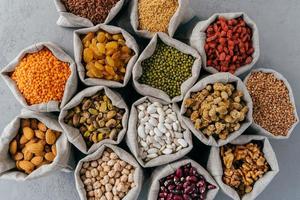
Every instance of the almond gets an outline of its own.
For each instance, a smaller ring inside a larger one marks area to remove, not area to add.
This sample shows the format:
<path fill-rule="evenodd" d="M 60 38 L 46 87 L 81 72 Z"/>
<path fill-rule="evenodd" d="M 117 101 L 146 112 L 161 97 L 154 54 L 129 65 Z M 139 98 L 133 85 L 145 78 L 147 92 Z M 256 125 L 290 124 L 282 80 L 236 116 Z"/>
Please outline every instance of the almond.
<path fill-rule="evenodd" d="M 19 170 L 21 170 L 19 166 L 19 162 L 21 161 L 16 161 L 16 168 Z"/>
<path fill-rule="evenodd" d="M 31 123 L 30 127 L 35 130 L 38 129 L 38 121 L 35 119 L 31 119 Z"/>
<path fill-rule="evenodd" d="M 17 142 L 15 138 L 10 144 L 9 149 L 11 155 L 12 155 L 16 154 L 17 150 Z"/>
<path fill-rule="evenodd" d="M 15 154 L 13 158 L 14 158 L 15 161 L 19 161 L 20 160 L 24 158 L 22 157 L 24 157 L 22 153 L 19 152 Z"/>
<path fill-rule="evenodd" d="M 45 133 L 43 131 L 39 130 L 35 130 L 34 133 L 35 131 L 35 136 L 40 139 L 45 139 Z"/>
<path fill-rule="evenodd" d="M 29 127 L 24 127 L 23 129 L 23 133 L 25 137 L 29 140 L 31 140 L 34 136 L 34 131 Z"/>
<path fill-rule="evenodd" d="M 34 154 L 36 155 L 34 156 L 42 156 L 45 157 L 43 156 L 47 153 L 43 151 L 39 153 Z"/>
<path fill-rule="evenodd" d="M 57 154 L 56 145 L 55 144 L 51 146 L 51 149 L 54 155 L 56 156 Z"/>
<path fill-rule="evenodd" d="M 53 161 L 55 157 L 55 155 L 51 152 L 49 152 L 45 154 L 45 159 L 49 161 Z"/>
<path fill-rule="evenodd" d="M 45 140 L 41 140 L 36 143 L 38 143 L 43 145 L 44 146 L 47 144 Z"/>
<path fill-rule="evenodd" d="M 41 131 L 46 132 L 47 130 L 47 128 L 45 124 L 41 122 L 39 122 L 38 125 L 38 129 Z"/>
<path fill-rule="evenodd" d="M 38 139 L 36 138 L 34 138 L 30 140 L 24 145 L 27 146 L 30 144 L 32 144 L 38 142 Z"/>
<path fill-rule="evenodd" d="M 24 160 L 29 161 L 32 159 L 33 156 L 33 154 L 30 152 L 26 150 L 24 150 L 23 155 L 24 155 Z M 25 148 L 24 148 L 25 149 Z"/>
<path fill-rule="evenodd" d="M 19 168 L 25 171 L 25 173 L 30 174 L 34 169 L 34 163 L 33 165 L 30 161 L 26 161 L 22 160 L 24 161 L 19 161 Z"/>
<path fill-rule="evenodd" d="M 21 145 L 26 144 L 29 140 L 23 135 L 22 135 L 19 142 Z"/>
<path fill-rule="evenodd" d="M 22 128 L 26 127 L 30 127 L 30 119 L 21 119 L 21 126 Z"/>
<path fill-rule="evenodd" d="M 32 162 L 35 166 L 39 166 L 43 161 L 43 157 L 41 156 L 36 156 L 31 159 L 31 164 Z"/>
<path fill-rule="evenodd" d="M 55 143 L 56 141 L 56 134 L 50 129 L 49 128 L 46 132 L 46 136 L 45 136 L 47 144 L 50 144 L 51 145 Z"/>
<path fill-rule="evenodd" d="M 56 138 L 59 138 L 61 134 L 62 133 L 58 131 L 54 131 L 54 132 L 56 136 Z"/>
<path fill-rule="evenodd" d="M 27 145 L 26 146 L 27 150 L 32 153 L 35 154 L 40 154 L 42 151 L 43 153 L 44 147 L 41 143 L 32 143 Z"/>
<path fill-rule="evenodd" d="M 50 162 L 46 160 L 44 160 L 41 164 L 36 167 L 38 168 L 44 165 L 50 164 Z"/>

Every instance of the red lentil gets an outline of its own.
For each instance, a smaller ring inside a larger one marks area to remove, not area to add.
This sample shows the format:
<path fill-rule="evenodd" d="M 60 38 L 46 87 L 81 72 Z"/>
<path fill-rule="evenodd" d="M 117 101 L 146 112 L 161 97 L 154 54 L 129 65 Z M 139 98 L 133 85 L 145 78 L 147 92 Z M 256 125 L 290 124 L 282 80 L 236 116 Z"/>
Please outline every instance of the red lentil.
<path fill-rule="evenodd" d="M 69 66 L 69 64 L 61 61 L 56 58 L 49 49 L 45 48 L 37 52 L 28 54 L 20 61 L 20 62 L 16 67 L 15 71 L 11 74 L 11 78 L 16 82 L 18 88 L 22 94 L 29 105 L 44 103 L 51 101 L 61 101 L 64 93 L 65 85 L 71 73 Z"/>

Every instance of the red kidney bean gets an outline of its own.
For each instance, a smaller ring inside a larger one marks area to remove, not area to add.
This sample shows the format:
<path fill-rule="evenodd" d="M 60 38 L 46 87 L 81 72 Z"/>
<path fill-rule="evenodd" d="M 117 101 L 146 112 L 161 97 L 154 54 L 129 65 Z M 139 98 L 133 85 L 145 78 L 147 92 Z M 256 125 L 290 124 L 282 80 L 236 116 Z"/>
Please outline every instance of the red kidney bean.
<path fill-rule="evenodd" d="M 237 18 L 228 20 L 221 16 L 217 20 L 208 27 L 206 31 L 206 43 L 204 47 L 206 53 L 207 59 L 207 66 L 213 67 L 219 71 L 224 72 L 229 72 L 233 73 L 239 68 L 252 62 L 253 58 L 252 56 L 255 51 L 252 44 L 252 31 L 250 27 L 245 22 L 242 17 Z"/>
<path fill-rule="evenodd" d="M 207 182 L 203 176 L 197 172 L 196 168 L 192 167 L 190 163 L 180 167 L 172 174 L 166 177 L 159 180 L 160 186 L 160 190 L 158 196 L 158 200 L 188 200 L 201 199 L 205 199 L 207 191 L 214 189 L 217 187 Z"/>

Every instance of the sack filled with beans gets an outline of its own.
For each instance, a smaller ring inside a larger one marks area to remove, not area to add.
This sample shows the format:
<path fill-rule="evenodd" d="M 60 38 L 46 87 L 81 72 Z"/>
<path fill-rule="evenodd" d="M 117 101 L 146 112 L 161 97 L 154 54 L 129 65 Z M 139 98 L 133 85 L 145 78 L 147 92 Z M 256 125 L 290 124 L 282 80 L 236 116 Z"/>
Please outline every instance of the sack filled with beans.
<path fill-rule="evenodd" d="M 219 190 L 218 185 L 208 172 L 198 163 L 188 158 L 185 158 L 178 161 L 164 165 L 159 167 L 154 170 L 151 176 L 150 183 L 150 187 L 148 191 L 148 200 L 167 199 L 175 199 L 173 200 L 188 199 L 211 200 L 215 198 Z"/>
<path fill-rule="evenodd" d="M 1 133 L 0 140 L 0 157 L 1 155 L 0 168 L 0 179 L 8 179 L 21 181 L 30 180 L 46 176 L 51 173 L 59 171 L 69 171 L 72 169 L 73 161 L 71 154 L 71 146 L 56 118 L 52 116 L 23 109 L 21 113 L 7 125 Z"/>
<path fill-rule="evenodd" d="M 73 96 L 77 89 L 77 82 L 76 65 L 72 58 L 63 51 L 60 47 L 53 43 L 47 42 L 40 43 L 37 43 L 22 50 L 20 54 L 1 71 L 1 75 L 15 97 L 20 103 L 24 107 L 30 110 L 41 112 L 49 112 L 60 111 L 61 109 L 69 100 Z"/>
<path fill-rule="evenodd" d="M 203 65 L 205 70 L 211 73 L 224 72 L 229 72 L 238 76 L 251 69 L 257 61 L 260 53 L 259 46 L 259 40 L 258 29 L 256 25 L 245 13 L 240 12 L 238 13 L 220 13 L 212 15 L 210 18 L 204 21 L 200 21 L 194 28 L 190 37 L 190 45 L 198 50 L 203 60 Z"/>
<path fill-rule="evenodd" d="M 295 103 L 293 92 L 286 78 L 279 73 L 271 69 L 260 68 L 251 71 L 249 75 L 245 78 L 244 82 L 248 90 L 253 102 L 253 123 L 251 126 L 260 133 L 268 137 L 276 139 L 285 139 L 289 138 L 294 129 L 299 122 L 299 120 L 296 108 Z"/>
<path fill-rule="evenodd" d="M 201 59 L 196 50 L 185 44 L 168 36 L 164 33 L 157 33 L 152 39 L 148 45 L 141 54 L 133 68 L 133 84 L 137 92 L 145 96 L 155 97 L 163 100 L 166 102 L 180 102 L 187 91 L 197 80 L 200 73 L 201 65 Z"/>
<path fill-rule="evenodd" d="M 81 200 L 105 199 L 109 200 L 113 200 L 117 199 L 121 200 L 136 200 L 138 197 L 142 187 L 143 181 L 143 172 L 141 167 L 131 155 L 122 149 L 116 146 L 108 144 L 102 146 L 95 152 L 85 157 L 79 161 L 75 170 L 75 181 L 77 190 Z"/>
<path fill-rule="evenodd" d="M 252 135 L 243 135 L 221 147 L 212 147 L 210 153 L 207 165 L 208 170 L 214 178 L 224 193 L 234 200 L 252 200 L 256 199 L 272 180 L 280 170 L 277 161 L 276 156 L 268 139 L 264 136 Z"/>
<path fill-rule="evenodd" d="M 176 103 L 167 103 L 158 99 L 150 97 L 143 97 L 135 102 L 132 106 L 128 125 L 128 129 L 126 137 L 126 141 L 129 148 L 140 164 L 144 167 L 152 167 L 161 165 L 180 159 L 190 151 L 193 147 L 191 134 L 190 132 L 182 121 L 179 114 L 179 109 Z"/>
<path fill-rule="evenodd" d="M 103 24 L 101 23 L 107 24 L 116 16 L 126 3 L 126 0 L 67 0 L 54 0 L 57 12 L 59 13 L 59 18 L 57 21 L 57 25 L 64 27 L 91 27 L 98 24 Z"/>
<path fill-rule="evenodd" d="M 74 32 L 74 54 L 80 79 L 85 84 L 90 86 L 99 85 L 110 87 L 124 87 L 129 81 L 133 67 L 138 57 L 139 52 L 139 48 L 134 38 L 127 32 L 123 29 L 113 26 L 100 24 L 94 27 L 81 29 Z"/>
<path fill-rule="evenodd" d="M 127 130 L 128 113 L 129 113 L 126 103 L 119 94 L 103 86 L 93 86 L 85 89 L 76 95 L 62 110 L 59 116 L 59 122 L 64 130 L 70 142 L 82 152 L 86 154 L 89 154 L 95 151 L 104 144 L 119 144 L 122 140 Z"/>
<path fill-rule="evenodd" d="M 183 101 L 180 111 L 183 119 L 187 126 L 201 142 L 207 145 L 216 146 L 222 146 L 239 136 L 252 124 L 252 100 L 243 82 L 237 77 L 227 72 L 228 73 L 219 73 L 205 77 L 193 86 L 187 93 Z"/>
<path fill-rule="evenodd" d="M 130 20 L 131 25 L 138 36 L 152 38 L 156 32 L 162 32 L 167 33 L 172 38 L 179 25 L 188 21 L 194 16 L 193 11 L 189 8 L 190 4 L 189 0 L 135 0 L 131 1 Z"/>

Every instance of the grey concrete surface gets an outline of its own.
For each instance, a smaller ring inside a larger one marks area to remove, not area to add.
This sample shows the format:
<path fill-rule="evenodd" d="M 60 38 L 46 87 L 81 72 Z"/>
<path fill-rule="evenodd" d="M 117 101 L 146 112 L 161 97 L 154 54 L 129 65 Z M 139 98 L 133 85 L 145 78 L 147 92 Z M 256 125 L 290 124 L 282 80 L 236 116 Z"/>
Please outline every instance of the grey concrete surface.
<path fill-rule="evenodd" d="M 299 107 L 300 93 L 299 75 L 300 61 L 300 40 L 299 36 L 300 28 L 300 0 L 249 0 L 245 1 L 231 0 L 193 0 L 191 5 L 198 17 L 194 21 L 201 19 L 206 19 L 214 13 L 219 12 L 245 11 L 248 15 L 252 17 L 259 27 L 261 56 L 255 67 L 270 67 L 282 73 L 289 81 L 294 91 L 297 107 Z M 4 66 L 18 54 L 21 49 L 36 42 L 43 41 L 52 41 L 62 46 L 65 51 L 73 56 L 72 33 L 72 29 L 61 28 L 56 25 L 56 21 L 58 17 L 52 0 L 32 0 L 28 1 L 10 0 L 0 0 L 0 67 Z M 297 127 L 289 140 L 280 141 L 270 140 L 279 160 L 280 172 L 266 189 L 258 198 L 262 200 L 296 200 L 300 199 L 300 150 L 299 146 L 300 136 L 300 127 Z M 50 176 L 33 181 L 27 182 L 19 182 L 0 180 L 0 199 L 7 200 L 75 200 L 79 199 L 75 187 L 73 174 L 60 173 L 56 173 Z M 0 80 L 0 134 L 4 127 L 8 123 L 19 113 L 21 106 L 15 99 L 2 80 Z M 216 200 L 225 200 L 230 199 L 220 192 L 219 193 Z M 203 155 L 203 158 L 195 157 L 200 164 L 206 163 L 205 158 L 208 155 Z M 147 187 L 144 187 L 143 193 L 139 199 L 146 199 Z M 186 31 L 192 27 L 192 22 L 188 25 L 184 26 L 181 30 Z M 178 33 L 179 37 L 184 37 L 184 33 Z M 197 143 L 194 147 L 195 149 L 202 145 Z M 123 26 L 124 18 L 120 18 Z"/>

